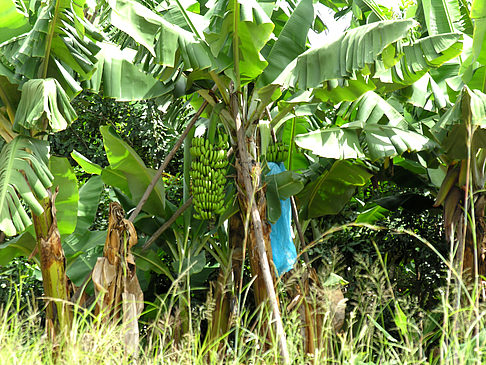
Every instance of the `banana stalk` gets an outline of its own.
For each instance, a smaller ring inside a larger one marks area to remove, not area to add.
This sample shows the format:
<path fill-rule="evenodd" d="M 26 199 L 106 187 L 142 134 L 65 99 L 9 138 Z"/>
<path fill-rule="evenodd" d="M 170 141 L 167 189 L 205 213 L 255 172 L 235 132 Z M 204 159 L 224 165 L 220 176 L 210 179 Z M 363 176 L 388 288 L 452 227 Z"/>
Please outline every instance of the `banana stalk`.
<path fill-rule="evenodd" d="M 44 294 L 47 299 L 46 318 L 46 327 L 48 335 L 51 339 L 55 339 L 56 335 L 60 332 L 69 330 L 73 319 L 72 308 L 68 305 L 70 297 L 70 288 L 69 281 L 66 275 L 66 263 L 56 219 L 55 199 L 57 194 L 57 191 L 41 202 L 44 208 L 44 213 L 39 216 L 33 214 L 33 219 L 37 240 L 37 249 L 40 255 L 40 264 L 43 280 Z"/>

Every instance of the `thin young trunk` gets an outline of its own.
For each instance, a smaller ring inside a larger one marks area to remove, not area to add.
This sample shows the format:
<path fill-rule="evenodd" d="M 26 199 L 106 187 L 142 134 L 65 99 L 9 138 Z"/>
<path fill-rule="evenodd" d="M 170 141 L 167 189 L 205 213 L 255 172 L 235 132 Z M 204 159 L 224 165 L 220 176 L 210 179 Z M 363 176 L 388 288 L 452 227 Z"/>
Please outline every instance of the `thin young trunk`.
<path fill-rule="evenodd" d="M 454 265 L 457 269 L 458 273 L 462 275 L 466 284 L 473 284 L 475 277 L 486 276 L 486 263 L 484 255 L 486 248 L 486 224 L 484 220 L 484 212 L 486 204 L 486 196 L 480 192 L 474 193 L 474 200 L 468 203 L 474 205 L 474 227 L 471 219 L 464 220 L 465 201 L 464 191 L 457 186 L 453 186 L 448 193 L 444 201 L 444 225 L 446 237 L 450 244 L 455 250 Z M 468 208 L 468 215 L 472 211 Z"/>
<path fill-rule="evenodd" d="M 480 277 L 486 275 L 486 264 L 484 260 L 484 253 L 486 246 L 486 224 L 484 220 L 484 215 L 486 203 L 486 197 L 481 193 L 477 193 L 474 203 L 475 223 L 475 228 L 469 223 L 467 228 L 464 251 L 463 264 L 464 269 L 472 275 L 472 279 L 476 277 L 476 273 Z M 473 228 L 474 230 L 475 237 L 473 237 Z"/>
<path fill-rule="evenodd" d="M 56 193 L 40 202 L 44 208 L 44 213 L 38 216 L 33 213 L 33 219 L 37 242 L 37 249 L 40 255 L 40 262 L 44 291 L 44 295 L 47 299 L 46 316 L 46 326 L 48 334 L 52 339 L 62 330 L 70 328 L 72 321 L 72 311 L 68 304 L 70 295 L 69 281 L 66 274 L 66 265 L 65 258 L 62 247 L 56 218 L 55 201 Z"/>

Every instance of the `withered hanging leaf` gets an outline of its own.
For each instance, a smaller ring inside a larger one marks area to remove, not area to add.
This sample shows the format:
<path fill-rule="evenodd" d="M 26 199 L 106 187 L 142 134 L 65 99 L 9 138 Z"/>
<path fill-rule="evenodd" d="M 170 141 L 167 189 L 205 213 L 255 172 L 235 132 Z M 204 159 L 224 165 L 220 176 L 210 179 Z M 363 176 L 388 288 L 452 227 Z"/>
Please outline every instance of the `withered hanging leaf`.
<path fill-rule="evenodd" d="M 96 314 L 102 313 L 102 320 L 116 322 L 121 318 L 124 331 L 125 350 L 130 354 L 137 350 L 139 342 L 138 318 L 143 310 L 143 293 L 137 278 L 134 258 L 129 249 L 137 243 L 136 230 L 131 222 L 124 218 L 123 208 L 117 202 L 111 202 L 110 206 L 109 225 L 104 250 L 104 256 L 98 259 L 92 274 L 92 278 L 95 289 L 95 295 L 97 299 L 96 308 Z"/>

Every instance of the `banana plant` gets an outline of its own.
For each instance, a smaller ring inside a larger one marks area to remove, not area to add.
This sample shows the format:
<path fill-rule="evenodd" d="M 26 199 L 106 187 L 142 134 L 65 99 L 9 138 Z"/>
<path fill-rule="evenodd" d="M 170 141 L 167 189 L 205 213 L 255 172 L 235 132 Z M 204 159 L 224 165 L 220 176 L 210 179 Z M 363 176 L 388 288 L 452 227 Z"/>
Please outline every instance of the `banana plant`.
<path fill-rule="evenodd" d="M 2 193 L 0 229 L 8 235 L 14 235 L 25 230 L 32 222 L 17 198 L 18 193 L 31 210 L 46 297 L 59 298 L 60 302 L 48 302 L 47 319 L 48 333 L 52 335 L 62 328 L 68 328 L 71 320 L 70 309 L 67 305 L 70 293 L 66 272 L 65 262 L 57 220 L 55 201 L 56 193 L 49 189 L 55 180 L 47 164 L 49 159 L 48 146 L 44 140 L 46 132 L 62 130 L 77 117 L 69 102 L 81 89 L 71 74 L 77 73 L 81 79 L 88 79 L 94 69 L 95 55 L 100 49 L 94 44 L 99 35 L 85 23 L 82 4 L 57 1 L 38 4 L 28 10 L 10 1 L 2 1 L 2 9 L 6 9 L 5 18 L 10 37 L 4 40 L 0 48 L 1 59 L 0 75 L 2 134 L 7 143 L 0 152 Z M 22 26 L 9 28 L 14 23 Z"/>
<path fill-rule="evenodd" d="M 2 0 L 0 4 L 2 11 L 0 19 L 0 134 L 5 141 L 0 152 L 0 230 L 9 237 L 25 232 L 22 237 L 6 243 L 3 252 L 6 256 L 19 254 L 15 248 L 21 248 L 26 255 L 26 247 L 31 247 L 29 236 L 35 236 L 36 245 L 33 254 L 38 253 L 46 297 L 60 299 L 47 304 L 47 322 L 50 334 L 54 334 L 62 327 L 69 327 L 71 317 L 67 307 L 54 307 L 70 301 L 71 289 L 67 284 L 66 267 L 61 239 L 64 244 L 78 241 L 83 232 L 75 231 L 78 208 L 77 194 L 70 190 L 65 179 L 56 180 L 60 167 L 65 167 L 65 163 L 51 163 L 56 159 L 50 156 L 46 135 L 65 129 L 77 116 L 69 102 L 84 88 L 104 86 L 104 95 L 122 100 L 148 98 L 159 96 L 168 92 L 171 88 L 133 65 L 134 54 L 120 49 L 117 45 L 103 43 L 104 36 L 85 16 L 85 1 L 54 0 L 42 2 L 33 0 L 28 8 L 22 1 Z M 126 82 L 132 83 L 137 82 L 138 87 L 127 93 Z M 70 213 L 65 204 L 69 195 L 70 199 Z"/>
<path fill-rule="evenodd" d="M 421 23 L 423 32 L 430 36 L 455 32 L 472 41 L 459 57 L 453 59 L 442 66 L 429 72 L 413 84 L 397 92 L 395 96 L 404 101 L 403 110 L 408 121 L 418 131 L 436 145 L 435 158 L 428 160 L 435 164 L 440 161 L 442 169 L 432 168 L 422 155 L 418 159 L 422 168 L 427 170 L 431 182 L 439 187 L 435 203 L 436 206 L 443 206 L 446 237 L 451 246 L 451 258 L 457 271 L 469 282 L 479 283 L 486 274 L 486 262 L 484 258 L 484 191 L 485 180 L 484 123 L 484 82 L 485 62 L 483 45 L 484 23 L 486 8 L 483 1 L 475 1 L 470 4 L 460 1 L 434 2 L 419 0 L 412 10 L 416 13 L 416 19 Z"/>
<path fill-rule="evenodd" d="M 244 223 L 247 211 L 251 218 L 248 246 L 249 252 L 258 252 L 258 258 L 252 262 L 252 271 L 265 279 L 262 283 L 271 301 L 275 318 L 280 318 L 269 267 L 265 249 L 269 246 L 268 228 L 265 218 L 266 202 L 261 174 L 260 156 L 269 137 L 261 138 L 259 126 L 261 121 L 269 121 L 272 128 L 285 122 L 298 105 L 314 100 L 332 104 L 344 101 L 354 101 L 368 91 L 380 88 L 392 90 L 415 82 L 430 70 L 457 56 L 461 49 L 460 33 L 432 35 L 416 40 L 411 36 L 414 25 L 414 20 L 385 20 L 350 29 L 335 41 L 308 49 L 307 36 L 314 23 L 315 16 L 313 2 L 304 0 L 293 6 L 286 4 L 275 5 L 257 1 L 216 1 L 209 10 L 203 1 L 197 6 L 186 9 L 178 2 L 168 2 L 159 7 L 149 2 L 142 4 L 132 0 L 109 0 L 111 23 L 140 45 L 136 59 L 167 82 L 179 69 L 187 79 L 186 91 L 205 101 L 210 109 L 217 109 L 220 122 L 230 136 L 236 156 L 236 185 L 241 187 L 238 197 Z M 406 139 L 409 128 L 403 124 L 375 127 L 376 130 L 392 139 Z M 285 17 L 284 26 L 279 28 L 282 6 L 292 6 L 293 12 Z M 283 333 L 277 319 L 277 332 L 281 341 L 282 354 L 286 357 Z M 388 154 L 402 153 L 403 149 L 401 145 Z M 210 90 L 215 85 L 217 92 Z M 147 66 L 155 64 L 161 67 Z"/>

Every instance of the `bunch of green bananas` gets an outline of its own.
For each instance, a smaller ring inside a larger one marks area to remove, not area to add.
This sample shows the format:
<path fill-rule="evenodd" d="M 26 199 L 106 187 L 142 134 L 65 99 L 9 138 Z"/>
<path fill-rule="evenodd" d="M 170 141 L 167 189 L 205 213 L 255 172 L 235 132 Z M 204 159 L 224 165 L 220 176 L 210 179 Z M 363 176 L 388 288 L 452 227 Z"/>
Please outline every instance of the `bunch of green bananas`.
<path fill-rule="evenodd" d="M 208 139 L 201 137 L 196 137 L 192 139 L 192 146 L 190 150 L 193 159 L 191 165 L 191 172 L 193 200 L 195 211 L 194 218 L 201 220 L 209 220 L 214 218 L 216 214 L 221 214 L 224 209 L 224 189 L 226 182 L 226 173 L 228 162 L 227 155 L 227 151 L 229 147 L 227 134 L 219 135 L 217 144 L 210 144 Z"/>
<path fill-rule="evenodd" d="M 268 162 L 283 162 L 288 159 L 288 155 L 289 147 L 280 142 L 275 143 L 277 144 L 269 145 L 266 154 L 266 158 Z"/>

